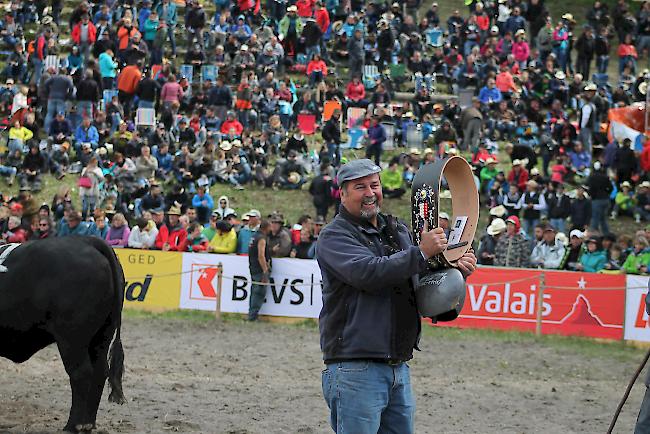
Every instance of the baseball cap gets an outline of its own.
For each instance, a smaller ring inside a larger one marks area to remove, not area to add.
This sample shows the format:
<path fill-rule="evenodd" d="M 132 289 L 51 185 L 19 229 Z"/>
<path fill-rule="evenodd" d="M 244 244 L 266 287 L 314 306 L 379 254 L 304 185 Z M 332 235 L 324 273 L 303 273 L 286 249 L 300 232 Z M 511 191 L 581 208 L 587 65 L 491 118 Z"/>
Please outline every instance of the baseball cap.
<path fill-rule="evenodd" d="M 342 166 L 339 171 L 337 176 L 338 178 L 338 184 L 342 186 L 346 182 L 352 180 L 361 178 L 381 172 L 381 168 L 368 159 L 360 159 L 356 160 L 353 160 Z"/>
<path fill-rule="evenodd" d="M 585 237 L 585 233 L 577 229 L 575 229 L 570 232 L 570 238 L 575 236 L 576 237 L 582 239 Z"/>
<path fill-rule="evenodd" d="M 252 209 L 246 213 L 249 216 L 254 216 L 258 218 L 261 218 L 261 212 L 255 209 Z"/>
<path fill-rule="evenodd" d="M 441 212 L 440 214 L 439 212 L 439 219 L 443 219 L 450 220 L 450 218 L 449 214 L 445 212 Z"/>

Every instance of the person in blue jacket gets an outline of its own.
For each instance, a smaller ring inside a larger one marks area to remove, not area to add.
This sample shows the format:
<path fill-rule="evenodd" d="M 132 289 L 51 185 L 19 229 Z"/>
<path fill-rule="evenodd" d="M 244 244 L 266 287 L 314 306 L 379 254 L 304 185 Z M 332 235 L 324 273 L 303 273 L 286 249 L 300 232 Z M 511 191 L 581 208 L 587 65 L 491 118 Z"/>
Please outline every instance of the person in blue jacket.
<path fill-rule="evenodd" d="M 341 167 L 337 175 L 341 200 L 340 213 L 319 233 L 316 254 L 323 280 L 322 287 L 323 305 L 319 319 L 321 347 L 326 368 L 322 373 L 322 386 L 324 397 L 330 410 L 330 425 L 335 432 L 365 433 L 390 432 L 409 434 L 414 432 L 415 403 L 411 386 L 408 362 L 412 357 L 420 335 L 420 317 L 415 298 L 415 289 L 419 283 L 418 274 L 427 269 L 427 259 L 445 250 L 448 242 L 441 227 L 423 231 L 420 245 L 414 245 L 407 226 L 392 216 L 380 213 L 383 197 L 379 173 L 382 169 L 366 158 L 349 162 Z M 476 258 L 471 250 L 459 259 L 458 268 L 466 278 L 476 269 Z"/>
<path fill-rule="evenodd" d="M 87 143 L 91 144 L 92 149 L 97 149 L 99 142 L 99 134 L 96 127 L 91 124 L 91 119 L 85 116 L 82 122 L 75 131 L 75 139 L 74 146 L 77 153 L 80 153 L 81 148 L 82 144 Z"/>
<path fill-rule="evenodd" d="M 205 224 L 208 220 L 214 206 L 214 202 L 212 197 L 207 193 L 205 185 L 198 185 L 197 191 L 192 200 L 192 206 L 196 209 L 197 213 L 197 219 L 201 224 Z"/>
<path fill-rule="evenodd" d="M 375 165 L 380 165 L 381 157 L 383 150 L 383 145 L 387 138 L 386 132 L 384 126 L 381 124 L 378 116 L 373 116 L 370 123 L 370 126 L 367 131 L 368 145 L 366 149 L 366 158 L 370 159 L 374 156 Z"/>
<path fill-rule="evenodd" d="M 607 256 L 605 251 L 600 248 L 600 243 L 598 239 L 594 237 L 592 237 L 587 240 L 587 250 L 581 255 L 580 260 L 576 267 L 579 270 L 587 272 L 598 272 L 604 268 L 607 262 Z"/>

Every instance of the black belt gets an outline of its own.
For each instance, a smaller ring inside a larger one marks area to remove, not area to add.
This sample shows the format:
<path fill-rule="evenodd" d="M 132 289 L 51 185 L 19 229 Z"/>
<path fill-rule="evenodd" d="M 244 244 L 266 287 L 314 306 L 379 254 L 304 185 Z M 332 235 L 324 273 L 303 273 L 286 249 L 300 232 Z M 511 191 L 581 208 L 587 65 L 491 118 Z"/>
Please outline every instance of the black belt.
<path fill-rule="evenodd" d="M 399 365 L 408 361 L 409 360 L 394 359 L 370 358 L 365 359 L 343 359 L 325 360 L 325 364 L 339 363 L 346 362 L 362 362 L 366 361 L 374 363 L 385 364 L 391 366 L 395 366 Z"/>

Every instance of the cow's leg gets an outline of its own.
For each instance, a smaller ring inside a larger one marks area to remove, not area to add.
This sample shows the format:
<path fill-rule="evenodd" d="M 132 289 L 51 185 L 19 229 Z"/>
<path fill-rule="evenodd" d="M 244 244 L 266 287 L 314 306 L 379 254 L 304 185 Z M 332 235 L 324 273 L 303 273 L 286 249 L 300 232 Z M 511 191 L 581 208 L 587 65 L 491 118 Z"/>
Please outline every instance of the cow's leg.
<path fill-rule="evenodd" d="M 97 333 L 91 342 L 89 349 L 90 360 L 93 366 L 93 373 L 87 408 L 90 422 L 96 427 L 96 417 L 108 374 L 108 354 L 110 345 L 116 328 L 109 321 Z"/>
<path fill-rule="evenodd" d="M 76 341 L 74 337 L 68 337 L 67 342 L 62 344 L 60 340 L 57 340 L 59 350 L 65 369 L 69 376 L 72 392 L 72 404 L 68 421 L 64 428 L 64 431 L 76 432 L 81 431 L 89 431 L 93 428 L 87 412 L 87 406 L 93 372 L 93 368 L 90 359 L 87 344 Z"/>

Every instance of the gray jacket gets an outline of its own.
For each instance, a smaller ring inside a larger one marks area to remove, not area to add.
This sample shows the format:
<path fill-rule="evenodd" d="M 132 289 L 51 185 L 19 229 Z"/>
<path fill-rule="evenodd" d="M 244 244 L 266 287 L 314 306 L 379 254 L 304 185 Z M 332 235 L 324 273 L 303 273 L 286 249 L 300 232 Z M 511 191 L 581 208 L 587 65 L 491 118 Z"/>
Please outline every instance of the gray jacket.
<path fill-rule="evenodd" d="M 74 86 L 72 81 L 70 77 L 65 75 L 54 75 L 45 82 L 45 90 L 48 99 L 55 99 L 66 100 L 72 96 L 74 90 Z"/>
<path fill-rule="evenodd" d="M 413 245 L 409 231 L 406 226 L 393 217 L 380 214 L 378 229 L 353 217 L 341 206 L 341 213 L 318 234 L 317 257 L 323 280 L 323 306 L 320 315 L 321 348 L 326 361 L 358 359 L 380 359 L 409 360 L 418 341 L 420 329 L 420 319 L 415 300 L 415 291 L 418 281 L 418 274 L 426 269 L 426 262 L 419 248 Z M 380 232 L 391 235 L 399 247 L 392 255 L 386 251 L 380 236 Z"/>

